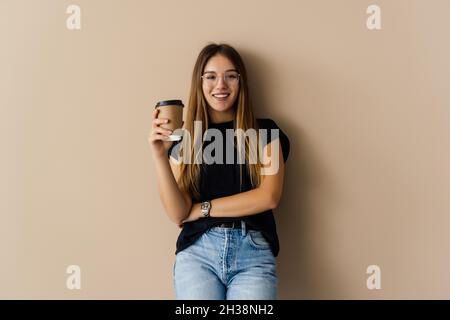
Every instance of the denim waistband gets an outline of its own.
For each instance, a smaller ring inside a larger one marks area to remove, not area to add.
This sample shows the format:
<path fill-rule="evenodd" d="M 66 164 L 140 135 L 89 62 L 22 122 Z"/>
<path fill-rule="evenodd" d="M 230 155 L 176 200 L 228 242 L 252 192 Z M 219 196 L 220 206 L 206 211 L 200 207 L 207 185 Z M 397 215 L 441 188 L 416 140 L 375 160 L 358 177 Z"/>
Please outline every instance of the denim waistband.
<path fill-rule="evenodd" d="M 240 221 L 222 223 L 212 227 L 211 229 L 216 231 L 223 232 L 230 230 L 242 231 L 242 235 L 245 236 L 248 229 L 252 229 L 242 220 Z"/>

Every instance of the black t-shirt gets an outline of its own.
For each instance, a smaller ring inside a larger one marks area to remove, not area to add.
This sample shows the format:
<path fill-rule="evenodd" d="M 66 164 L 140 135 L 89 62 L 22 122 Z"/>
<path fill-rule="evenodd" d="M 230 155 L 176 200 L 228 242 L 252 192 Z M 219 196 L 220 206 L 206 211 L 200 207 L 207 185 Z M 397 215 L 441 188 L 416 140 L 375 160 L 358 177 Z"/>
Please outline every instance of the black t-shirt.
<path fill-rule="evenodd" d="M 233 129 L 233 121 L 229 121 L 222 123 L 209 123 L 209 129 L 217 129 L 222 133 L 224 150 L 223 151 L 223 162 L 206 164 L 204 160 L 201 165 L 200 180 L 200 198 L 192 198 L 192 202 L 200 202 L 228 196 L 253 189 L 246 166 L 237 162 L 237 153 L 235 148 L 233 164 L 227 164 L 226 157 L 227 143 L 229 147 L 234 148 L 235 144 L 234 140 L 230 139 L 226 139 L 226 129 Z M 257 214 L 241 217 L 211 217 L 185 223 L 176 243 L 176 253 L 180 252 L 192 244 L 206 231 L 210 228 L 225 222 L 239 222 L 243 220 L 253 229 L 261 231 L 269 243 L 273 254 L 276 257 L 279 251 L 279 242 L 277 234 L 275 221 L 272 210 L 268 210 Z M 272 132 L 271 129 L 278 129 L 278 136 L 280 140 L 284 161 L 286 162 L 290 149 L 290 143 L 288 138 L 272 119 L 257 119 L 259 129 L 267 129 L 264 131 L 259 131 L 267 133 L 267 137 L 266 144 L 277 138 L 276 131 Z M 179 141 L 173 143 L 168 151 L 168 155 L 178 159 L 180 149 L 181 145 Z M 204 141 L 203 145 L 203 149 L 216 140 L 214 134 L 209 134 L 212 130 L 208 130 L 207 138 L 212 141 Z M 242 183 L 240 179 L 240 167 L 242 167 Z M 214 151 L 210 155 L 215 156 Z"/>

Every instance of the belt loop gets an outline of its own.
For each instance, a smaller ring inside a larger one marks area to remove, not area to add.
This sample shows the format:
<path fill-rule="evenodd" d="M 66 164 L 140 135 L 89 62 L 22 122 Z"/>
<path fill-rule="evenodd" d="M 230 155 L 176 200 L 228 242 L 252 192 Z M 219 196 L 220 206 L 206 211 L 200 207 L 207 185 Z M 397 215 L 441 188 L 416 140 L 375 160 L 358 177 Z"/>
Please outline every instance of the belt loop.
<path fill-rule="evenodd" d="M 243 237 L 247 236 L 246 235 L 246 225 L 244 221 L 245 220 L 241 220 L 241 230 L 242 230 L 241 232 Z"/>

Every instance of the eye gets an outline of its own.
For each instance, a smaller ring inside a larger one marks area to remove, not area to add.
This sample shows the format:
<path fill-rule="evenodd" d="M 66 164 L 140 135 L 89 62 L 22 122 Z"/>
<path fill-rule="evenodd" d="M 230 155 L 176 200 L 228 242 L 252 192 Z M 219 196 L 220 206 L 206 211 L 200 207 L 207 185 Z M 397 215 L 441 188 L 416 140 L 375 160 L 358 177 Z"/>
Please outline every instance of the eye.
<path fill-rule="evenodd" d="M 215 80 L 216 78 L 216 76 L 214 75 L 207 75 L 205 76 L 204 76 L 206 80 Z"/>

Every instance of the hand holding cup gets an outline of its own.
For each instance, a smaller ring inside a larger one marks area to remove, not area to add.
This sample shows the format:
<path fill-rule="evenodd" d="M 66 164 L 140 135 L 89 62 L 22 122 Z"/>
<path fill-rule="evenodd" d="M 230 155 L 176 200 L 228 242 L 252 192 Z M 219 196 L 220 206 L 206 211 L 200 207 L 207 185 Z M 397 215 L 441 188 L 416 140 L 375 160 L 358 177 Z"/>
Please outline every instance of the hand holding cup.
<path fill-rule="evenodd" d="M 167 152 L 174 141 L 182 140 L 180 135 L 174 135 L 173 131 L 182 127 L 183 103 L 179 100 L 167 100 L 158 102 L 152 114 L 152 130 L 148 139 L 153 153 L 155 157 L 167 157 Z"/>

